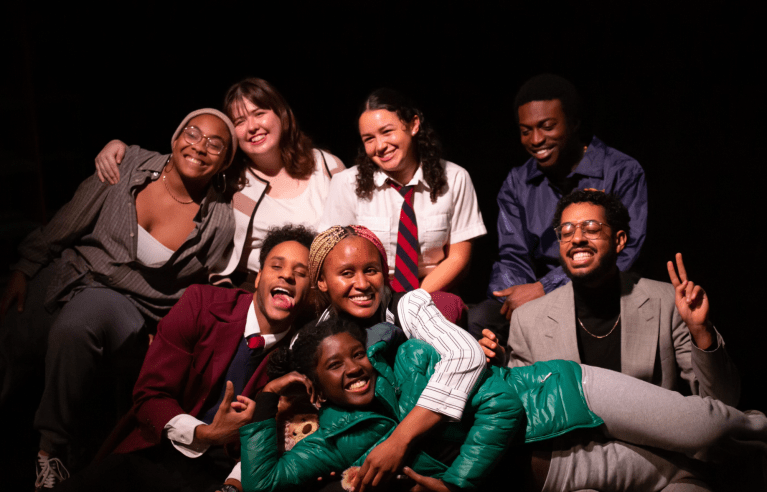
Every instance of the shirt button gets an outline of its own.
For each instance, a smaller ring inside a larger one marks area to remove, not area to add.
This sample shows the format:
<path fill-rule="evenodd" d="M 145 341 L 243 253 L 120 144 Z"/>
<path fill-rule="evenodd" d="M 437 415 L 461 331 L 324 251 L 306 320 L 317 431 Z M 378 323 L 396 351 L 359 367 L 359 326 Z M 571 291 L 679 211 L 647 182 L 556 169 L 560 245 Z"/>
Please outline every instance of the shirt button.
<path fill-rule="evenodd" d="M 130 235 L 130 237 L 134 237 L 134 233 L 131 232 Z"/>

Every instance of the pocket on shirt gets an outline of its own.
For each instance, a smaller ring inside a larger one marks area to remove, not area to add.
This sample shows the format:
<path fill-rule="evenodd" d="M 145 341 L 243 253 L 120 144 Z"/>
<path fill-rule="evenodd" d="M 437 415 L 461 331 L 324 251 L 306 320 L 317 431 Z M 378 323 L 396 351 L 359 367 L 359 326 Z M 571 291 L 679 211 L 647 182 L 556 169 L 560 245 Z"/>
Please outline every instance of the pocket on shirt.
<path fill-rule="evenodd" d="M 425 265 L 435 265 L 444 259 L 444 253 L 443 246 L 449 242 L 450 230 L 449 214 L 432 214 L 427 216 L 417 216 L 420 247 Z"/>
<path fill-rule="evenodd" d="M 388 217 L 365 216 L 359 215 L 358 218 L 358 225 L 361 225 L 371 230 L 379 239 L 383 244 L 388 253 L 390 248 L 392 232 L 390 222 L 390 218 Z M 394 232 L 396 239 L 396 229 Z"/>

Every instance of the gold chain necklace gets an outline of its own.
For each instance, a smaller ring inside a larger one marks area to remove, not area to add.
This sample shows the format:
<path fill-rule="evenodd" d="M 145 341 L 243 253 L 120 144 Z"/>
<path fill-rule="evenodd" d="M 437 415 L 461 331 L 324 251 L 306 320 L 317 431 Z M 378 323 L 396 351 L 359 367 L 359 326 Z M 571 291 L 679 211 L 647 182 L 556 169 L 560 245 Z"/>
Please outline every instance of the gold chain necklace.
<path fill-rule="evenodd" d="M 606 338 L 608 336 L 614 331 L 617 326 L 619 321 L 620 321 L 620 316 L 619 314 L 618 318 L 615 323 L 611 330 L 606 334 L 601 336 L 595 335 L 588 330 L 577 316 L 576 318 L 577 320 L 582 329 L 591 336 L 598 339 Z"/>
<path fill-rule="evenodd" d="M 170 161 L 170 156 L 169 156 L 163 169 L 163 173 L 162 180 L 167 192 L 174 200 L 181 204 L 185 205 L 193 203 L 194 201 L 192 198 L 188 201 L 183 201 L 176 197 L 171 191 L 167 183 L 166 178 L 165 170 L 167 166 Z"/>

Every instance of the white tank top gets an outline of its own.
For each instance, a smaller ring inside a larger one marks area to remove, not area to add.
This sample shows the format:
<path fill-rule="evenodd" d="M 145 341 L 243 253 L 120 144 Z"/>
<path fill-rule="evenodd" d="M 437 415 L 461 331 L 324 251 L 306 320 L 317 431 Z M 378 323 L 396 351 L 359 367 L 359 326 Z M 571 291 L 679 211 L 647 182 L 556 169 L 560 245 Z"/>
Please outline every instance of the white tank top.
<path fill-rule="evenodd" d="M 285 199 L 278 199 L 265 195 L 255 215 L 251 233 L 243 248 L 239 263 L 238 270 L 248 269 L 255 272 L 259 270 L 259 257 L 262 243 L 269 229 L 289 224 L 303 225 L 315 229 L 322 215 L 329 188 L 331 178 L 327 175 L 324 162 L 319 150 L 315 149 L 315 168 L 306 188 L 299 196 Z M 327 154 L 325 158 L 329 168 L 335 168 L 335 160 Z M 236 215 L 236 219 L 244 218 L 244 214 L 240 217 Z"/>
<path fill-rule="evenodd" d="M 168 248 L 161 243 L 148 232 L 142 226 L 138 225 L 137 256 L 138 261 L 147 266 L 160 266 L 166 263 L 175 252 Z"/>

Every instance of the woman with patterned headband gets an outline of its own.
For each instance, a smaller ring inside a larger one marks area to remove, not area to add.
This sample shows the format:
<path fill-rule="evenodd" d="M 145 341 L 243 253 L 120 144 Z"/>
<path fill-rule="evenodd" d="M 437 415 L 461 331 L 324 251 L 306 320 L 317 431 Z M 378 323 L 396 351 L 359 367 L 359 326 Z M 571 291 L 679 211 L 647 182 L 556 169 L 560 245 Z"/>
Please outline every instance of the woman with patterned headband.
<path fill-rule="evenodd" d="M 378 237 L 365 227 L 355 225 L 346 227 L 334 226 L 316 236 L 310 250 L 309 271 L 311 283 L 330 306 L 321 314 L 317 324 L 333 316 L 349 316 L 368 331 L 369 346 L 383 339 L 396 345 L 408 338 L 420 339 L 433 346 L 441 358 L 415 407 L 387 440 L 370 454 L 362 467 L 360 477 L 367 484 L 377 482 L 398 469 L 409 446 L 415 439 L 443 420 L 460 420 L 469 394 L 485 367 L 485 360 L 477 342 L 472 336 L 446 319 L 425 290 L 419 289 L 406 293 L 393 293 L 389 285 L 386 251 Z M 395 327 L 394 331 L 389 331 L 378 324 L 385 320 Z"/>

